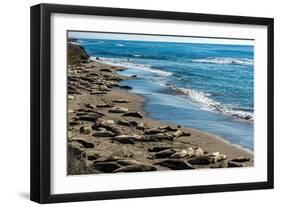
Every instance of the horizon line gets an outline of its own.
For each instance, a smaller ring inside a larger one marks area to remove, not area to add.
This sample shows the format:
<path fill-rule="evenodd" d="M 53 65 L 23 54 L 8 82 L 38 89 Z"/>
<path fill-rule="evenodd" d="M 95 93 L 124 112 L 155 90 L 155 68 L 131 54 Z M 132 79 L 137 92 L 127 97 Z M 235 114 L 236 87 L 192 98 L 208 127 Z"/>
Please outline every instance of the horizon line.
<path fill-rule="evenodd" d="M 67 30 L 67 37 L 70 38 L 92 39 L 115 40 L 140 41 L 161 42 L 187 43 L 216 44 L 238 45 L 254 46 L 254 39 L 239 38 L 219 37 L 214 37 L 192 36 L 173 35 L 153 34 L 131 33 L 104 32 L 98 31 L 87 31 L 71 30 Z"/>

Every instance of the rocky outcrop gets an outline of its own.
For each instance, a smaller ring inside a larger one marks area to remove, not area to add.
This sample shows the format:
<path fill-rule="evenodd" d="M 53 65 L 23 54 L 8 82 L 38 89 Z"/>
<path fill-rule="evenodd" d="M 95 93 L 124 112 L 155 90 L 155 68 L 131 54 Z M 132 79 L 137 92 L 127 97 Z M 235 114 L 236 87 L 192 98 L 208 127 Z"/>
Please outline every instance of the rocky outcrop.
<path fill-rule="evenodd" d="M 68 41 L 67 48 L 67 63 L 72 65 L 74 64 L 78 64 L 84 62 L 88 60 L 90 56 L 88 55 L 83 46 L 76 45 L 69 42 Z"/>

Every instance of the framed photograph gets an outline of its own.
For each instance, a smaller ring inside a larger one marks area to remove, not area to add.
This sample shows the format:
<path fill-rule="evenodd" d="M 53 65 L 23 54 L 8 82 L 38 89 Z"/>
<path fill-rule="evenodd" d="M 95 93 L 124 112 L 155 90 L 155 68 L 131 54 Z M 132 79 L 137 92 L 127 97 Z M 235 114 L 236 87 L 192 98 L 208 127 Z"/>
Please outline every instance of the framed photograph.
<path fill-rule="evenodd" d="M 31 7 L 31 200 L 41 203 L 127 198 L 262 189 L 273 189 L 273 19 L 269 18 L 187 13 L 63 5 L 42 4 Z"/>

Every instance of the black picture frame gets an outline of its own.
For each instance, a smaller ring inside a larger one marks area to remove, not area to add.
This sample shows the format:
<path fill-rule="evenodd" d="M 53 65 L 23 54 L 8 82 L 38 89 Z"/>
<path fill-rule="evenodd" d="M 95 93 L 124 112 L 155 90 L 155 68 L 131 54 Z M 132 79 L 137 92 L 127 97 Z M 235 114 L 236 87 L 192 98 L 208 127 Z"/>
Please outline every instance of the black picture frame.
<path fill-rule="evenodd" d="M 30 190 L 30 200 L 40 203 L 46 203 L 114 199 L 154 196 L 160 196 L 216 192 L 249 190 L 264 189 L 272 189 L 274 186 L 274 149 L 273 145 L 274 115 L 274 104 L 273 100 L 274 92 L 274 73 L 273 69 L 274 59 L 273 49 L 274 41 L 274 19 L 268 18 L 220 15 L 187 13 L 160 11 L 111 8 L 81 6 L 46 4 L 40 4 L 31 7 L 31 60 L 31 150 L 30 155 L 31 159 Z M 212 22 L 257 25 L 262 25 L 267 26 L 267 42 L 268 40 L 267 55 L 268 62 L 267 69 L 268 78 L 267 91 L 268 95 L 267 100 L 268 105 L 267 112 L 268 113 L 267 122 L 268 131 L 267 138 L 267 181 L 263 182 L 255 182 L 232 184 L 206 185 L 202 186 L 160 188 L 98 192 L 91 192 L 68 194 L 50 194 L 50 174 L 51 166 L 50 155 L 51 145 L 50 141 L 51 119 L 51 96 L 50 45 L 50 17 L 52 13 L 61 13 L 91 15 L 122 17 L 145 18 L 171 20 L 191 21 L 198 22 Z"/>

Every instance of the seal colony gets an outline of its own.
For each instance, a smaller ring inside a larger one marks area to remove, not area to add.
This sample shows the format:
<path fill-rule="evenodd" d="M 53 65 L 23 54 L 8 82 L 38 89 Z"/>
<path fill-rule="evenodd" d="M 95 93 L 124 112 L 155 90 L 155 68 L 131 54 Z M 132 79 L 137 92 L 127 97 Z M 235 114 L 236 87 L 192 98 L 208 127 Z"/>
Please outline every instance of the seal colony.
<path fill-rule="evenodd" d="M 119 75 L 118 71 L 125 70 L 126 68 L 106 64 L 99 60 L 97 61 L 89 60 L 89 56 L 83 47 L 68 42 L 68 79 L 67 92 L 68 105 L 67 167 L 67 175 L 110 173 L 155 171 L 172 170 L 185 170 L 209 168 L 246 167 L 253 166 L 253 154 L 237 146 L 235 146 L 213 135 L 169 123 L 166 123 L 151 119 L 147 115 L 142 109 L 145 100 L 141 97 L 133 93 L 130 93 L 131 87 L 120 85 L 121 81 L 130 78 L 139 78 L 135 76 L 127 77 Z M 71 38 L 71 42 L 76 41 Z"/>

